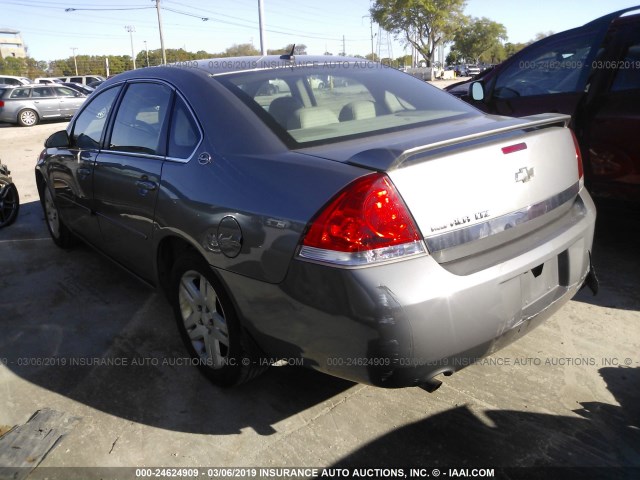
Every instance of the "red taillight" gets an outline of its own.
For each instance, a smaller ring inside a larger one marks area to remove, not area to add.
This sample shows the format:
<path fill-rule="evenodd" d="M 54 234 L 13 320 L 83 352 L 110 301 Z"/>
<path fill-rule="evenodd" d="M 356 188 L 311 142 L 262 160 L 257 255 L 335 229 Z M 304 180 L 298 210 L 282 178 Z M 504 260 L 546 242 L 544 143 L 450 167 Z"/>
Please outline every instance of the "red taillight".
<path fill-rule="evenodd" d="M 302 243 L 301 256 L 340 264 L 358 264 L 369 263 L 395 257 L 423 252 L 419 231 L 402 199 L 387 176 L 377 173 L 362 177 L 351 183 L 330 202 L 313 220 Z M 331 255 L 331 252 L 343 252 L 348 255 Z M 405 244 L 413 245 L 405 248 Z"/>
<path fill-rule="evenodd" d="M 583 179 L 583 165 L 581 152 L 579 144 L 576 136 L 572 129 L 571 132 L 575 148 L 577 162 L 579 179 Z"/>
<path fill-rule="evenodd" d="M 3 107 L 4 107 L 5 103 L 4 101 L 0 100 L 0 108 Z"/>

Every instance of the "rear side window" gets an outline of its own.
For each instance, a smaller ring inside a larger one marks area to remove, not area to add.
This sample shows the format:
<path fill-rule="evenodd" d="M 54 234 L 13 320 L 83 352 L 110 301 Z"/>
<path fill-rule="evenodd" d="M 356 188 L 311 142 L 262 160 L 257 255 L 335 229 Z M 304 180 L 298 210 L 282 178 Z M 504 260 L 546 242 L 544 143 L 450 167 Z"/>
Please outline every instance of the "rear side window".
<path fill-rule="evenodd" d="M 18 80 L 13 78 L 1 77 L 0 78 L 0 84 L 15 85 L 19 85 L 22 83 Z"/>
<path fill-rule="evenodd" d="M 89 149 L 96 149 L 100 148 L 100 143 L 109 113 L 120 90 L 119 86 L 102 92 L 91 98 L 89 102 L 76 119 L 73 129 L 72 138 L 72 144 L 78 148 Z"/>
<path fill-rule="evenodd" d="M 109 149 L 123 152 L 142 153 L 154 155 L 163 155 L 165 142 L 161 141 L 163 129 L 171 103 L 172 95 L 171 89 L 165 85 L 145 82 L 130 84 L 127 89 L 117 111 L 110 142 Z"/>
<path fill-rule="evenodd" d="M 177 96 L 172 117 L 169 137 L 168 156 L 172 158 L 187 159 L 191 156 L 201 139 L 200 132 L 194 118 L 182 99 Z"/>
<path fill-rule="evenodd" d="M 533 48 L 529 51 L 515 59 L 497 78 L 494 93 L 497 98 L 508 98 L 576 92 L 584 90 L 586 83 L 586 78 L 590 69 L 589 60 L 595 34 L 587 33 L 568 38 L 562 37 L 553 42 L 545 42 L 537 48 Z"/>
<path fill-rule="evenodd" d="M 14 89 L 9 98 L 15 99 L 28 98 L 29 98 L 31 90 L 30 88 L 18 88 Z"/>

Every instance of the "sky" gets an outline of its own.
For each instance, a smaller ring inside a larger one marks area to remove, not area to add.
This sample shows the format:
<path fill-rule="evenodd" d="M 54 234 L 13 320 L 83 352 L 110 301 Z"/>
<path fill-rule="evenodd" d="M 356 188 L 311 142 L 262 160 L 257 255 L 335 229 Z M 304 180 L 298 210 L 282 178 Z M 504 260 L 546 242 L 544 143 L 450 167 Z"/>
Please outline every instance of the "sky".
<path fill-rule="evenodd" d="M 74 51 L 78 55 L 131 55 L 131 38 L 136 55 L 146 47 L 151 50 L 160 48 L 158 21 L 154 1 L 147 0 L 0 0 L 0 26 L 20 30 L 30 56 L 39 60 L 50 60 L 70 57 Z M 266 48 L 281 48 L 291 43 L 306 44 L 308 54 L 323 54 L 326 50 L 337 55 L 345 47 L 347 54 L 365 55 L 371 52 L 371 27 L 368 15 L 370 0 L 263 0 Z M 252 43 L 260 50 L 258 0 L 160 0 L 165 48 L 183 48 L 189 51 L 222 52 L 233 44 Z M 579 26 L 607 13 L 640 4 L 640 0 L 467 0 L 465 14 L 477 17 L 487 17 L 507 27 L 508 41 L 515 43 L 530 41 L 539 32 L 557 32 Z M 373 24 L 374 51 L 384 57 L 397 57 L 410 53 L 409 49 Z M 126 26 L 134 27 L 130 37 Z"/>

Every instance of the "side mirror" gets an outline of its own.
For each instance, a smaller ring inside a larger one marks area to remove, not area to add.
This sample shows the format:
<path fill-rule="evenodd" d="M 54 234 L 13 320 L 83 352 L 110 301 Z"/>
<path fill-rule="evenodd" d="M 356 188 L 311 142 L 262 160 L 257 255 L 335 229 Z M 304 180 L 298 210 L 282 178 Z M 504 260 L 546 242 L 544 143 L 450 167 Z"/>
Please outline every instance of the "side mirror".
<path fill-rule="evenodd" d="M 70 146 L 70 140 L 68 134 L 66 130 L 62 130 L 54 133 L 46 139 L 44 146 L 47 148 L 66 148 Z"/>
<path fill-rule="evenodd" d="M 470 87 L 470 91 L 472 99 L 476 101 L 480 101 L 484 100 L 485 95 L 484 92 L 483 84 L 480 82 L 473 82 Z"/>

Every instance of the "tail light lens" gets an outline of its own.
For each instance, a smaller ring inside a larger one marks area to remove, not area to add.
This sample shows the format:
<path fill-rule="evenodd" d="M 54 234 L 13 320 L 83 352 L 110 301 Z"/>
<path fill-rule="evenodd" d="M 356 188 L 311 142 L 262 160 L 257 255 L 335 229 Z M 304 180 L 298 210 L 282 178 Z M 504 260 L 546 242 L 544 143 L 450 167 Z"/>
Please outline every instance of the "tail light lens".
<path fill-rule="evenodd" d="M 5 102 L 1 100 L 0 101 L 0 108 L 4 107 L 5 106 Z"/>
<path fill-rule="evenodd" d="M 570 130 L 571 132 L 575 148 L 578 171 L 579 180 L 582 180 L 584 175 L 583 170 L 583 165 L 581 151 L 577 138 L 573 130 Z"/>
<path fill-rule="evenodd" d="M 299 253 L 299 257 L 322 262 L 351 266 L 365 265 L 426 252 L 418 228 L 399 194 L 387 176 L 378 172 L 358 179 L 350 184 L 329 202 L 316 216 L 309 226 L 303 240 Z"/>

